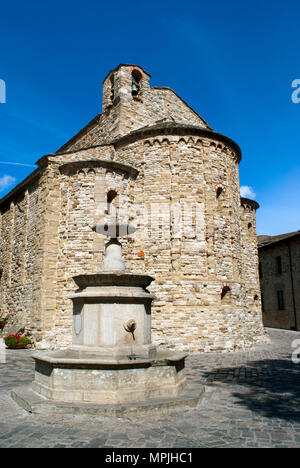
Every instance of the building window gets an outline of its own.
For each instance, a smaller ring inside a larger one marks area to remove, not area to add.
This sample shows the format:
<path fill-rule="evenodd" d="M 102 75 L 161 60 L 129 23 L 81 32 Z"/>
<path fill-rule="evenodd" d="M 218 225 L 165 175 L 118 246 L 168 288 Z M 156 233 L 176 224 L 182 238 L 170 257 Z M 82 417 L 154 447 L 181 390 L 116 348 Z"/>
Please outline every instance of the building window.
<path fill-rule="evenodd" d="M 277 291 L 278 309 L 279 310 L 285 310 L 284 296 L 284 292 L 282 290 L 278 290 L 280 291 Z"/>
<path fill-rule="evenodd" d="M 107 205 L 106 214 L 113 214 L 112 211 L 112 203 L 113 201 L 117 196 L 118 195 L 116 191 L 114 190 L 109 190 L 109 192 L 107 194 Z"/>
<path fill-rule="evenodd" d="M 112 102 L 114 101 L 115 92 L 114 81 L 114 76 L 113 74 L 110 78 L 111 93 L 110 97 Z"/>
<path fill-rule="evenodd" d="M 276 270 L 277 274 L 282 274 L 282 263 L 281 256 L 277 256 L 275 259 L 276 265 Z"/>
<path fill-rule="evenodd" d="M 259 262 L 259 277 L 260 279 L 263 278 L 263 273 L 262 264 L 263 263 Z"/>
<path fill-rule="evenodd" d="M 226 189 L 224 185 L 225 184 L 219 183 L 215 185 L 216 198 L 219 198 L 222 193 L 226 194 Z"/>
<path fill-rule="evenodd" d="M 229 286 L 225 286 L 223 288 L 222 287 L 221 296 L 222 301 L 224 297 L 229 295 L 230 291 L 231 293 L 231 288 L 230 290 Z"/>
<path fill-rule="evenodd" d="M 219 198 L 223 191 L 223 188 L 219 186 L 216 191 L 216 197 Z"/>

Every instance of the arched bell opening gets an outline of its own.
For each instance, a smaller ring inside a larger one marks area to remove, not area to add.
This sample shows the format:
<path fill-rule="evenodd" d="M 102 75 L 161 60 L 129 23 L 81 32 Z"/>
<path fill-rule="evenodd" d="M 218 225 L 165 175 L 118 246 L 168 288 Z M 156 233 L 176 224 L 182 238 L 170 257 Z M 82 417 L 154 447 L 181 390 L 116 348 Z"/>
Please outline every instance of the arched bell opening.
<path fill-rule="evenodd" d="M 142 78 L 142 74 L 136 69 L 132 71 L 132 96 L 135 97 L 139 95 L 140 91 L 140 82 Z"/>

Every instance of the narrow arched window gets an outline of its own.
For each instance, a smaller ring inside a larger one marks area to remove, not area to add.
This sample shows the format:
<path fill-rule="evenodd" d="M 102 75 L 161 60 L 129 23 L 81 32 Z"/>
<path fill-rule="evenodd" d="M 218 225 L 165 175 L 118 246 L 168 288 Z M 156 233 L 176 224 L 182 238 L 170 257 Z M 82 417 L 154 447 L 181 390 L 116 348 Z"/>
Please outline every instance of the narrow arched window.
<path fill-rule="evenodd" d="M 230 286 L 224 286 L 222 289 L 221 295 L 221 299 L 222 299 L 226 296 L 229 295 L 230 291 L 231 291 L 229 287 Z"/>
<path fill-rule="evenodd" d="M 115 93 L 114 84 L 114 76 L 113 74 L 110 78 L 111 88 L 111 96 L 110 96 L 112 103 L 114 100 Z"/>
<path fill-rule="evenodd" d="M 215 185 L 216 198 L 219 198 L 221 194 L 226 192 L 226 188 L 225 187 L 222 183 L 219 183 Z"/>
<path fill-rule="evenodd" d="M 106 213 L 108 214 L 112 214 L 112 203 L 113 201 L 117 196 L 118 195 L 116 191 L 114 190 L 109 190 L 107 194 L 107 208 Z"/>
<path fill-rule="evenodd" d="M 222 187 L 218 187 L 216 191 L 216 197 L 219 198 L 219 197 L 223 191 L 223 188 Z"/>

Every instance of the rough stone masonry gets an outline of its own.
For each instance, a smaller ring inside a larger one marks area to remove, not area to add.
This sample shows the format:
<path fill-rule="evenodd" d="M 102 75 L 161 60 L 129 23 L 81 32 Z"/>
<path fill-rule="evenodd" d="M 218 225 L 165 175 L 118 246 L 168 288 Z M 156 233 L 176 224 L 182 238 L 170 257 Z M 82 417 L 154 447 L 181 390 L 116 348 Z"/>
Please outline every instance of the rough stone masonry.
<path fill-rule="evenodd" d="M 130 222 L 138 228 L 135 235 L 122 241 L 127 266 L 130 271 L 152 275 L 156 278 L 150 289 L 157 297 L 153 309 L 153 340 L 155 344 L 180 350 L 200 351 L 245 349 L 267 340 L 262 321 L 255 220 L 258 203 L 240 197 L 238 166 L 241 159 L 240 147 L 230 139 L 216 132 L 170 88 L 149 87 L 150 75 L 140 66 L 121 64 L 107 75 L 103 84 L 103 111 L 59 150 L 40 159 L 34 172 L 0 201 L 1 217 L 1 306 L 0 325 L 1 333 L 24 331 L 30 336 L 38 349 L 70 345 L 72 334 L 72 302 L 68 297 L 77 289 L 72 276 L 95 272 L 95 264 L 101 266 L 105 239 L 95 235 L 89 227 L 117 217 L 120 222 Z"/>

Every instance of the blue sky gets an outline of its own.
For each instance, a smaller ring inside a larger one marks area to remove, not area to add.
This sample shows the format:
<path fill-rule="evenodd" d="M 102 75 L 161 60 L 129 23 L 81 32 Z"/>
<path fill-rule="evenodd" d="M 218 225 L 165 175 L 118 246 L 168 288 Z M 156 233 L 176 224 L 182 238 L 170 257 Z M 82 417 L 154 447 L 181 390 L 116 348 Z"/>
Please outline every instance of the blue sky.
<path fill-rule="evenodd" d="M 0 197 L 4 195 L 34 169 L 34 163 L 45 154 L 54 152 L 90 120 L 101 111 L 101 84 L 108 71 L 121 63 L 137 63 L 152 75 L 151 86 L 170 86 L 198 112 L 214 129 L 234 139 L 242 149 L 243 157 L 240 167 L 240 183 L 246 193 L 254 192 L 261 207 L 257 213 L 257 234 L 276 234 L 300 229 L 299 189 L 300 177 L 299 152 L 300 105 L 292 102 L 292 80 L 300 79 L 299 28 L 300 3 L 296 1 L 232 1 L 176 1 L 105 2 L 86 0 L 32 2 L 2 2 L 1 9 L 0 46 L 1 50 L 0 77 L 6 84 L 6 103 L 0 105 Z M 25 165 L 12 165 L 8 162 Z"/>

